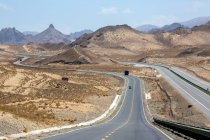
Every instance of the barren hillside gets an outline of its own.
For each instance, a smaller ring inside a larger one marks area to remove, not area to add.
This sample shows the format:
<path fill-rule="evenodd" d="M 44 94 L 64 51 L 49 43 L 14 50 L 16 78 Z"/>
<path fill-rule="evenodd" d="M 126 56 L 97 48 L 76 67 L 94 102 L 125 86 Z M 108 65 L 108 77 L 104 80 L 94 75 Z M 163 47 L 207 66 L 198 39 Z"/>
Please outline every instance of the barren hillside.
<path fill-rule="evenodd" d="M 85 35 L 78 39 L 70 45 L 72 46 L 79 45 L 82 47 L 96 47 L 115 48 L 121 48 L 129 50 L 134 51 L 138 50 L 139 51 L 143 49 L 161 49 L 162 47 L 160 43 L 159 43 L 155 40 L 155 36 L 151 34 L 147 34 L 139 32 L 130 27 L 126 25 L 119 25 L 115 26 L 109 26 L 102 28 L 91 34 Z"/>
<path fill-rule="evenodd" d="M 86 49 L 78 46 L 76 47 L 70 48 L 69 50 L 54 56 L 48 58 L 40 61 L 36 62 L 36 64 L 44 64 L 56 63 L 73 64 L 90 64 L 97 63 L 110 62 L 110 60 L 108 59 L 99 57 Z"/>
<path fill-rule="evenodd" d="M 151 34 L 147 34 L 139 32 L 130 27 L 126 25 L 119 25 L 115 26 L 108 26 L 100 29 L 95 32 L 90 34 L 86 34 L 76 40 L 69 45 L 70 49 L 69 50 L 65 52 L 45 60 L 41 62 L 41 64 L 45 64 L 59 62 L 71 64 L 97 63 L 104 63 L 110 62 L 109 58 L 110 58 L 115 61 L 116 60 L 125 60 L 127 59 L 139 57 L 139 54 L 143 51 L 155 50 L 159 49 L 164 48 L 163 45 L 156 40 L 155 35 Z M 78 54 L 73 47 L 76 47 L 81 52 L 78 56 Z"/>
<path fill-rule="evenodd" d="M 210 43 L 210 39 L 209 41 L 210 35 L 210 23 L 207 23 L 207 24 L 199 26 L 197 26 L 191 29 L 186 29 L 180 28 L 173 31 L 172 32 L 162 33 L 163 38 L 162 39 L 162 40 L 166 40 L 170 41 L 171 44 L 173 44 L 173 46 L 177 46 L 190 45 L 194 46 L 197 45 L 209 45 Z"/>
<path fill-rule="evenodd" d="M 0 45 L 0 50 L 3 51 L 4 51 L 16 54 L 20 54 L 37 55 L 55 55 L 62 52 L 67 50 L 68 48 L 69 50 L 69 46 L 67 44 L 63 43 L 57 43 L 59 44 L 51 43 L 38 44 L 36 43 L 26 43 L 28 44 L 20 45 Z"/>

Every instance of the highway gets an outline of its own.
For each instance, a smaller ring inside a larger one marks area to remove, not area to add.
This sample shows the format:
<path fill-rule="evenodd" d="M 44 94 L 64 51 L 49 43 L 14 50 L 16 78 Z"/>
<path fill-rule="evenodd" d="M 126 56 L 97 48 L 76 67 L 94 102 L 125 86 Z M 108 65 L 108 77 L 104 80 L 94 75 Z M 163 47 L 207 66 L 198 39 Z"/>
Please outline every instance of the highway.
<path fill-rule="evenodd" d="M 159 71 L 159 72 L 162 76 L 164 78 L 176 89 L 178 90 L 181 95 L 193 105 L 196 107 L 207 116 L 210 117 L 210 96 L 205 93 L 192 85 L 188 83 L 176 75 L 168 69 L 164 67 L 156 65 L 154 65 L 148 64 L 150 65 L 145 64 L 133 63 L 136 67 L 143 67 L 141 66 L 151 67 Z M 197 84 L 198 83 L 202 85 L 203 86 L 207 86 L 209 85 L 205 85 L 202 80 L 198 80 L 200 79 L 184 72 L 177 68 L 173 68 L 173 70 L 187 79 Z M 206 82 L 205 82 L 206 84 L 208 83 Z"/>
<path fill-rule="evenodd" d="M 207 82 L 201 79 L 190 74 L 179 68 L 175 67 L 171 67 L 170 69 L 177 73 L 179 73 L 180 76 L 181 74 L 181 76 L 186 78 L 187 80 L 192 81 L 194 81 L 192 82 L 199 86 L 202 87 L 202 88 L 207 90 L 208 88 L 210 91 L 210 84 Z"/>
<path fill-rule="evenodd" d="M 137 140 L 141 139 L 146 140 L 165 140 L 172 139 L 159 129 L 148 121 L 145 115 L 142 96 L 142 91 L 140 86 L 141 84 L 139 78 L 137 78 L 133 76 L 126 76 L 128 83 L 126 88 L 124 100 L 123 99 L 122 104 L 114 117 L 109 120 L 104 122 L 104 123 L 92 125 L 92 126 L 82 128 L 73 130 L 65 133 L 52 136 L 41 139 L 43 140 L 98 140 Z M 22 61 L 18 60 L 13 64 L 18 65 L 30 67 L 36 67 L 38 66 L 24 65 L 20 63 L 25 60 L 29 58 L 25 56 L 25 57 L 22 58 Z M 131 86 L 132 88 L 130 89 L 127 87 Z M 118 75 L 120 74 L 115 74 Z"/>
<path fill-rule="evenodd" d="M 132 85 L 132 89 L 127 88 L 124 99 L 122 105 L 116 115 L 111 119 L 101 124 L 97 124 L 89 127 L 73 130 L 69 132 L 53 136 L 51 136 L 47 138 L 43 138 L 43 140 L 140 140 L 138 139 L 147 140 L 159 140 L 172 139 L 166 135 L 154 126 L 151 125 L 146 119 L 142 101 L 141 91 L 140 84 L 140 80 L 137 78 L 132 76 L 128 76 L 128 85 Z"/>

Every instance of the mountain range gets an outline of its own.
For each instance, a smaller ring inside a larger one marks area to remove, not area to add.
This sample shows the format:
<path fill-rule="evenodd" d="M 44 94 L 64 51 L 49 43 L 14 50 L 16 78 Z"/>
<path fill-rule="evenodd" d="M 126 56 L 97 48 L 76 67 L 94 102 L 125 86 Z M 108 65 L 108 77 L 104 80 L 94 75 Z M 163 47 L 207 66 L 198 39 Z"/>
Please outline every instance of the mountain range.
<path fill-rule="evenodd" d="M 72 41 L 71 40 L 67 35 L 65 35 L 56 29 L 55 28 L 51 23 L 50 25 L 47 29 L 40 33 L 34 36 L 29 39 L 30 42 L 48 43 L 58 43 L 63 42 L 67 43 Z"/>
<path fill-rule="evenodd" d="M 203 25 L 209 22 L 210 20 L 210 16 L 208 17 L 202 17 L 194 18 L 194 19 L 179 23 L 173 23 L 169 25 L 166 25 L 162 27 L 158 27 L 154 25 L 143 25 L 136 28 L 139 31 L 148 33 L 151 32 L 162 31 L 169 32 L 167 31 L 172 31 L 178 28 L 194 28 L 192 27 Z"/>
<path fill-rule="evenodd" d="M 18 43 L 23 43 L 26 39 L 27 37 L 22 33 L 14 28 L 5 28 L 1 30 L 0 33 L 0 43 L 13 43 L 11 44 Z"/>
<path fill-rule="evenodd" d="M 40 33 L 28 31 L 23 33 L 19 31 L 15 28 L 5 28 L 0 31 L 0 43 L 3 44 L 20 44 L 32 42 L 37 43 L 70 43 L 85 34 L 89 34 L 93 32 L 94 31 L 88 30 L 83 30 L 79 32 L 72 33 L 68 35 L 66 35 L 57 30 L 52 24 L 47 28 L 47 29 Z M 170 32 L 171 32 L 179 28 L 184 28 L 186 29 L 191 28 L 197 26 L 203 25 L 207 23 L 210 21 L 210 17 L 200 17 L 191 20 L 179 23 L 173 23 L 169 25 L 166 25 L 162 27 L 158 27 L 153 25 L 145 25 L 137 27 L 136 30 L 143 32 L 149 32 L 151 33 L 159 31 Z"/>
<path fill-rule="evenodd" d="M 61 42 L 65 43 L 69 43 L 86 33 L 90 33 L 93 31 L 89 30 L 83 30 L 79 32 L 71 33 L 70 35 L 66 35 L 57 30 L 51 23 L 48 28 L 42 32 L 41 33 L 28 31 L 22 33 L 15 28 L 5 28 L 0 31 L 0 43 L 3 44 L 19 44 L 32 42 L 37 43 L 61 43 Z"/>
<path fill-rule="evenodd" d="M 142 32 L 150 32 L 150 31 L 158 29 L 159 27 L 154 25 L 146 24 L 147 25 L 143 25 L 136 28 L 138 30 Z"/>
<path fill-rule="evenodd" d="M 210 56 L 209 43 L 210 45 L 210 21 L 206 24 L 202 25 L 191 28 L 186 28 L 182 25 L 178 23 L 174 24 L 174 27 L 178 27 L 181 25 L 182 27 L 169 32 L 158 32 L 149 34 L 140 32 L 127 25 L 108 26 L 101 28 L 90 34 L 86 34 L 75 40 L 75 41 L 68 45 L 69 49 L 61 53 L 51 57 L 45 59 L 38 62 L 37 64 L 63 63 L 66 64 L 80 64 L 111 63 L 109 62 L 115 63 L 115 60 L 123 60 L 128 58 L 140 61 L 144 61 L 144 59 L 148 57 L 148 52 L 154 57 L 158 57 L 158 58 L 171 56 L 172 55 L 175 57 L 183 57 L 187 55 Z M 165 30 L 171 30 L 170 26 L 165 26 Z M 163 50 L 167 52 L 163 55 L 159 53 Z"/>

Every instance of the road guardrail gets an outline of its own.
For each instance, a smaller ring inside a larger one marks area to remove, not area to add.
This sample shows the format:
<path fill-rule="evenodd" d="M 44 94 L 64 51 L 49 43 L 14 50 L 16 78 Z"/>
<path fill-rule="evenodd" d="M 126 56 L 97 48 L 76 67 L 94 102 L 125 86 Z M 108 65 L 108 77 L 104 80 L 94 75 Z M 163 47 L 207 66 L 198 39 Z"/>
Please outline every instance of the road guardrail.
<path fill-rule="evenodd" d="M 210 95 L 210 91 L 200 86 L 185 78 L 174 71 L 169 68 L 168 68 L 170 71 L 179 77 L 193 86 L 205 93 L 209 95 Z"/>
<path fill-rule="evenodd" d="M 162 126 L 173 130 L 174 131 L 176 131 L 190 137 L 195 139 L 208 140 L 210 139 L 210 129 L 208 128 L 202 128 L 197 126 L 189 125 L 181 123 L 165 120 L 157 118 L 153 118 L 154 122 L 155 123 Z"/>

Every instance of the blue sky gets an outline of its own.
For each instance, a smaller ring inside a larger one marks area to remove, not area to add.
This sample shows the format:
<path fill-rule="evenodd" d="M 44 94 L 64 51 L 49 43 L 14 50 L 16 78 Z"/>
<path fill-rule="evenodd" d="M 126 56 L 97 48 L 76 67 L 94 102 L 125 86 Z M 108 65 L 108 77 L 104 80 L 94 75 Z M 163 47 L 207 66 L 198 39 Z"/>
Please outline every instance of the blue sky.
<path fill-rule="evenodd" d="M 205 16 L 210 16 L 210 0 L 0 0 L 0 29 L 6 27 L 15 27 L 21 31 L 37 31 L 39 32 L 45 29 L 52 23 L 58 29 L 66 34 L 71 32 L 78 31 L 84 29 L 90 29 L 94 30 L 106 25 L 127 24 L 133 27 L 145 24 L 152 24 L 160 26 L 174 22 L 178 22 L 188 20 L 196 17 Z"/>

